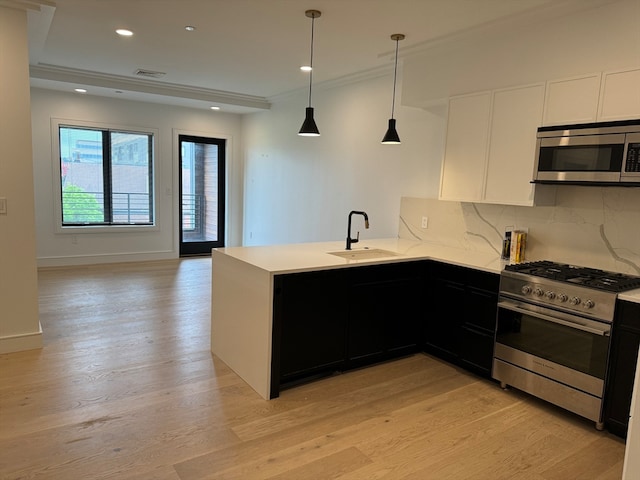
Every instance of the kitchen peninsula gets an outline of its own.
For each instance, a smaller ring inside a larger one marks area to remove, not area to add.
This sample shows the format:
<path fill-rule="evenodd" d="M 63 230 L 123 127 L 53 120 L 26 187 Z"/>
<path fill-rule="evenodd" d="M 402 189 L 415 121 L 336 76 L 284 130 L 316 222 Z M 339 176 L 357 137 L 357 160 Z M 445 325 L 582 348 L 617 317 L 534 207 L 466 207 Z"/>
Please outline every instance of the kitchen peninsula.
<path fill-rule="evenodd" d="M 274 328 L 274 310 L 278 316 L 282 279 L 295 278 L 291 285 L 302 285 L 297 289 L 302 293 L 324 288 L 326 282 L 332 288 L 318 293 L 317 297 L 326 299 L 314 305 L 298 304 L 299 311 L 307 312 L 311 318 L 316 309 L 324 309 L 334 301 L 333 295 L 342 296 L 339 283 L 333 275 L 343 272 L 356 274 L 365 268 L 382 282 L 387 271 L 393 271 L 395 283 L 384 283 L 385 290 L 395 291 L 399 296 L 393 299 L 394 308 L 408 308 L 397 300 L 421 293 L 409 279 L 419 276 L 418 266 L 423 262 L 434 260 L 499 275 L 503 265 L 498 254 L 465 250 L 415 241 L 394 238 L 363 241 L 348 254 L 344 242 L 326 242 L 265 246 L 217 248 L 212 250 L 211 351 L 231 368 L 261 396 L 267 400 L 278 396 L 280 381 L 272 372 L 280 372 L 280 348 L 288 347 L 281 338 L 281 332 Z M 334 312 L 338 317 L 348 308 L 347 299 L 336 299 Z M 309 277 L 291 276 L 316 272 L 327 277 L 312 276 L 315 283 L 304 283 Z M 332 347 L 328 344 L 322 353 L 330 352 Z M 375 300 L 374 291 L 366 294 Z M 407 317 L 402 313 L 398 313 L 397 318 Z M 329 314 L 323 318 L 334 318 Z"/>

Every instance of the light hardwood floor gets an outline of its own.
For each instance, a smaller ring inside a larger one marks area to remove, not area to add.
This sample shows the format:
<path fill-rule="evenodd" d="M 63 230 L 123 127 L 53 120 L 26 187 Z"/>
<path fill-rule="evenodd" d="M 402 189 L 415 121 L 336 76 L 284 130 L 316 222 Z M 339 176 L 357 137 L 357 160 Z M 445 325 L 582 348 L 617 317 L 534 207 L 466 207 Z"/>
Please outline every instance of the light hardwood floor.
<path fill-rule="evenodd" d="M 209 351 L 210 258 L 191 258 L 172 261 L 46 269 L 39 271 L 40 310 L 44 336 L 44 349 L 0 355 L 0 479 L 84 479 L 166 480 L 242 479 L 349 480 L 396 479 L 465 479 L 600 480 L 621 478 L 625 442 L 611 434 L 595 430 L 593 423 L 513 390 L 503 391 L 498 385 L 423 354 L 335 376 L 281 392 L 280 398 L 265 402 Z"/>

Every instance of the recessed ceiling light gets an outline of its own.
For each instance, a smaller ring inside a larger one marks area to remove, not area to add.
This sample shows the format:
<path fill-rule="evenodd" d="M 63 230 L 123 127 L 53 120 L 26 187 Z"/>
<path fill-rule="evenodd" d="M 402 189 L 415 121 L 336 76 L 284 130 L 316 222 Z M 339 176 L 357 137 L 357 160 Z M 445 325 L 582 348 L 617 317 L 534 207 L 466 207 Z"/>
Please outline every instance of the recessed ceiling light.
<path fill-rule="evenodd" d="M 218 106 L 211 106 L 210 109 L 215 110 L 220 110 L 220 107 Z"/>
<path fill-rule="evenodd" d="M 116 32 L 118 35 L 125 36 L 132 36 L 133 34 L 134 33 L 130 30 L 126 29 L 117 29 Z"/>
<path fill-rule="evenodd" d="M 300 70 L 307 72 L 311 71 L 312 69 L 312 67 L 308 65 L 304 65 L 300 67 Z"/>
<path fill-rule="evenodd" d="M 191 32 L 196 30 L 196 27 L 191 25 L 188 25 L 184 27 L 186 31 L 190 31 Z"/>
<path fill-rule="evenodd" d="M 82 88 L 75 88 L 74 91 L 78 93 L 86 93 L 87 91 L 86 89 Z"/>

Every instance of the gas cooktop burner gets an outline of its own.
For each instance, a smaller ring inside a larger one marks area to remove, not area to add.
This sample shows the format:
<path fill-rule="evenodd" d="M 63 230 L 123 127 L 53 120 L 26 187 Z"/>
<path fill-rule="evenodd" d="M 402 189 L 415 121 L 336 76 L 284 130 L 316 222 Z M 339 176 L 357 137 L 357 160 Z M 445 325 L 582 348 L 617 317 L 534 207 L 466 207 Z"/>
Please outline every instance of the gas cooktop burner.
<path fill-rule="evenodd" d="M 554 280 L 612 292 L 620 292 L 640 288 L 640 277 L 631 275 L 560 263 L 549 261 L 538 261 L 516 264 L 510 264 L 505 266 L 505 270 Z"/>

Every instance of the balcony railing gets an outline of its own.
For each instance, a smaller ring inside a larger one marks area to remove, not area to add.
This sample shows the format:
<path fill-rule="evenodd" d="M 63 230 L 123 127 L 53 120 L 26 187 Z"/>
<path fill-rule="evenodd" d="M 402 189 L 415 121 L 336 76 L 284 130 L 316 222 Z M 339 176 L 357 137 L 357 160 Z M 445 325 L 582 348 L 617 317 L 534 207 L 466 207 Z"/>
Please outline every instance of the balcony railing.
<path fill-rule="evenodd" d="M 204 195 L 190 194 L 182 194 L 182 225 L 183 233 L 188 233 L 196 235 L 200 235 L 204 232 L 205 210 L 205 199 Z"/>
<path fill-rule="evenodd" d="M 153 223 L 153 214 L 150 202 L 150 195 L 146 193 L 112 193 L 112 219 L 105 218 L 105 211 L 104 194 L 100 192 L 75 191 L 63 192 L 63 225 L 74 225 L 95 224 L 99 225 L 110 224 L 139 224 L 148 225 Z"/>

